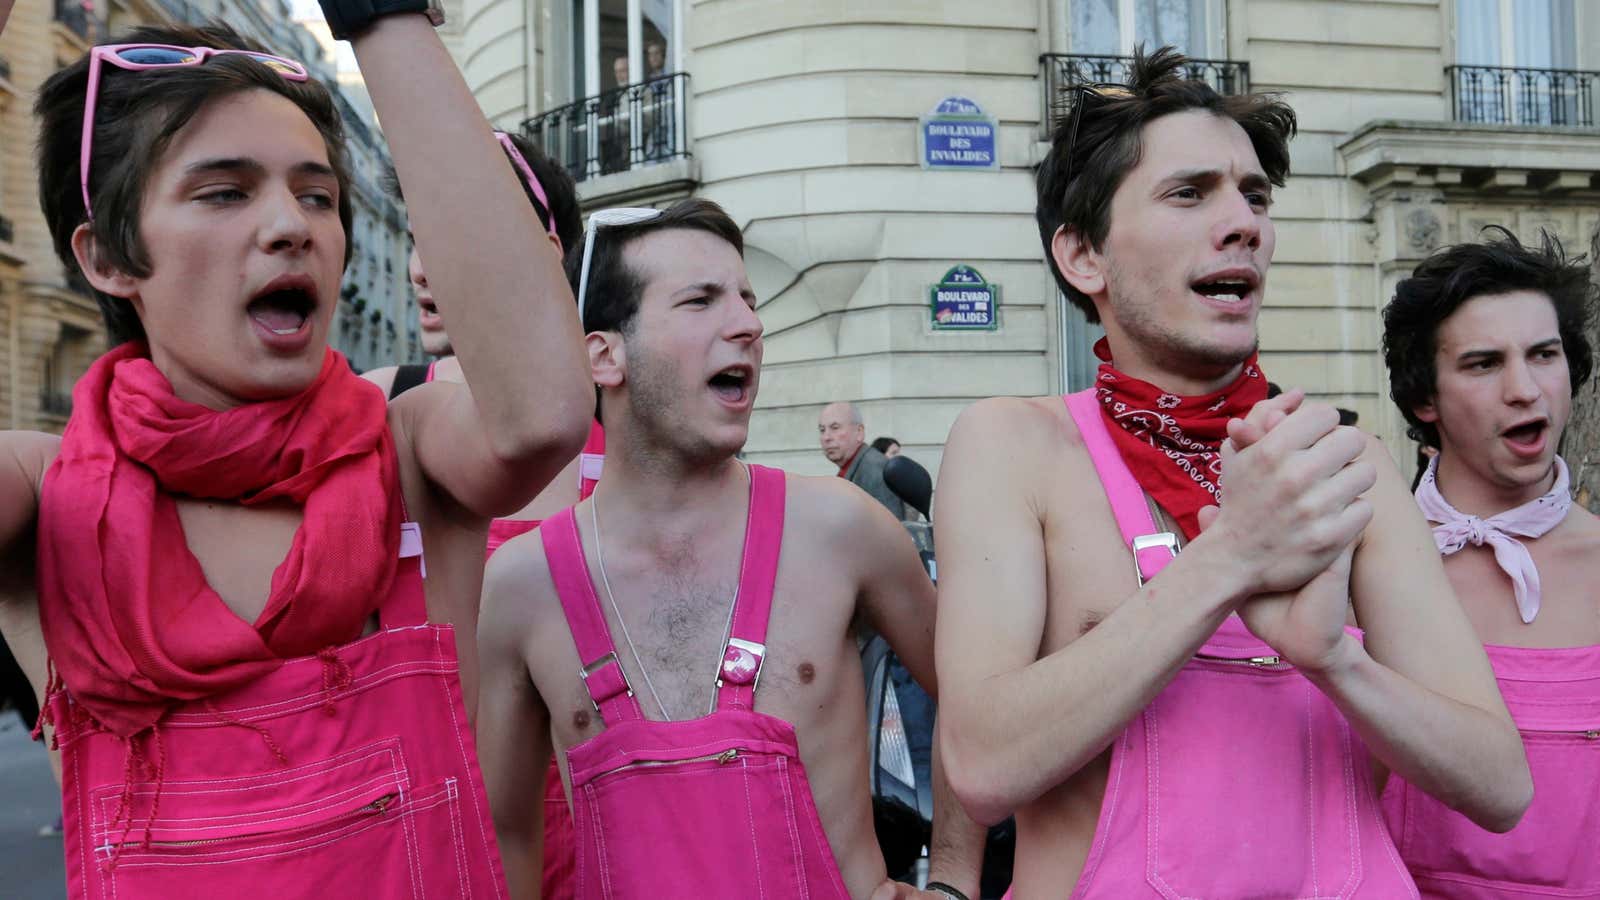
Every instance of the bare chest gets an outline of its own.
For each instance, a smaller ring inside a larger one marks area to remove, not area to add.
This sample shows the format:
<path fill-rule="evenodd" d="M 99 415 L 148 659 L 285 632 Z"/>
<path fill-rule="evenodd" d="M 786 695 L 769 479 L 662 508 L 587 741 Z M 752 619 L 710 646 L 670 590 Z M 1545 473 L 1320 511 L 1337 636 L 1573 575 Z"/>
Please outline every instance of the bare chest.
<path fill-rule="evenodd" d="M 660 567 L 653 578 L 601 573 L 592 564 L 590 573 L 623 671 L 646 718 L 683 720 L 704 716 L 714 708 L 717 678 L 730 631 L 733 602 L 738 589 L 737 560 L 730 560 L 724 574 L 708 577 L 703 570 Z M 855 591 L 840 578 L 782 560 L 765 632 L 765 652 L 756 693 L 756 710 L 787 720 L 801 732 L 833 708 L 842 691 L 860 691 L 860 668 L 852 627 Z M 528 656 L 535 684 L 550 713 L 557 749 L 571 747 L 604 729 L 577 671 L 590 660 L 578 660 L 565 618 L 556 609 L 533 634 Z"/>
<path fill-rule="evenodd" d="M 1523 623 L 1515 598 L 1512 580 L 1497 564 L 1490 547 L 1468 547 L 1445 558 L 1445 570 L 1455 592 L 1481 640 L 1488 644 L 1534 647 L 1568 647 L 1600 644 L 1600 589 L 1595 588 L 1600 567 L 1593 556 L 1577 548 L 1534 542 L 1528 545 L 1539 575 L 1541 600 L 1538 613 L 1533 622 Z"/>
<path fill-rule="evenodd" d="M 247 622 L 254 622 L 264 608 L 270 592 L 273 574 L 286 557 L 303 516 L 303 511 L 296 507 L 245 508 L 241 506 L 180 499 L 177 504 L 179 517 L 189 549 L 199 562 L 207 582 L 233 612 Z"/>

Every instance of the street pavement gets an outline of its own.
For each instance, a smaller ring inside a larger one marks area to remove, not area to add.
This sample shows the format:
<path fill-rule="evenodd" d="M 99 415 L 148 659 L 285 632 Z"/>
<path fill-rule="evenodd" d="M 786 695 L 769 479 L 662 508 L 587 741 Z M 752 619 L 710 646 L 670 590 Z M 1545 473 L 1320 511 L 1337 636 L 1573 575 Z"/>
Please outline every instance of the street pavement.
<path fill-rule="evenodd" d="M 62 842 L 59 836 L 39 837 L 39 826 L 54 823 L 59 813 L 59 792 L 42 745 L 31 741 L 27 730 L 13 711 L 0 711 L 0 900 L 64 900 L 66 895 Z"/>

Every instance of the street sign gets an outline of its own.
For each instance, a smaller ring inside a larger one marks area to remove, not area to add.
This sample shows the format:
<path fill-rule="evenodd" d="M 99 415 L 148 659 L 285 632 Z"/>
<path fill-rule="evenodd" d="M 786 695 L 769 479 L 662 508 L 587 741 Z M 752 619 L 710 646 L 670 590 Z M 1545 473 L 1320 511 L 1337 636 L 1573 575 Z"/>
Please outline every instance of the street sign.
<path fill-rule="evenodd" d="M 995 331 L 998 323 L 996 309 L 1000 298 L 1000 285 L 987 283 L 977 270 L 966 264 L 959 264 L 948 270 L 940 281 L 930 288 L 930 311 L 932 328 L 937 331 Z"/>
<path fill-rule="evenodd" d="M 994 170 L 999 168 L 997 141 L 998 125 L 995 119 L 984 114 L 978 104 L 964 97 L 952 96 L 944 99 L 931 111 L 920 119 L 919 140 L 921 165 L 926 169 L 971 170 Z"/>

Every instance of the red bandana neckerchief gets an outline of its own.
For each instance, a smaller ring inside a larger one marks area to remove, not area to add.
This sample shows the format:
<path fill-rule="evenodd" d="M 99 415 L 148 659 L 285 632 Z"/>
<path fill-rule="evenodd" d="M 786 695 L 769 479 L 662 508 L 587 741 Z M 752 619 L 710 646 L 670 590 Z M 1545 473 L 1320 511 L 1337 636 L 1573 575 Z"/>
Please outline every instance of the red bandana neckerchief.
<path fill-rule="evenodd" d="M 178 399 L 141 344 L 127 344 L 100 357 L 74 389 L 74 411 L 44 485 L 38 529 L 40 623 L 60 683 L 109 731 L 128 739 L 157 723 L 173 704 L 205 698 L 252 681 L 288 659 L 354 640 L 389 591 L 395 574 L 402 513 L 396 453 L 381 392 L 351 373 L 343 357 L 329 349 L 316 382 L 296 396 L 216 411 Z M 198 561 L 187 547 L 175 500 L 177 495 L 251 505 L 287 502 L 304 506 L 304 519 L 273 578 L 266 606 L 253 625 L 235 615 L 208 584 Z"/>
<path fill-rule="evenodd" d="M 1198 510 L 1220 502 L 1221 449 L 1228 419 L 1244 417 L 1256 403 L 1267 398 L 1267 382 L 1261 373 L 1254 353 L 1245 361 L 1239 378 L 1219 391 L 1197 397 L 1181 397 L 1122 373 L 1113 366 L 1105 338 L 1095 343 L 1094 352 L 1103 362 L 1099 368 L 1096 392 L 1111 427 L 1109 433 L 1135 478 L 1163 510 L 1176 519 L 1187 540 L 1199 534 Z"/>

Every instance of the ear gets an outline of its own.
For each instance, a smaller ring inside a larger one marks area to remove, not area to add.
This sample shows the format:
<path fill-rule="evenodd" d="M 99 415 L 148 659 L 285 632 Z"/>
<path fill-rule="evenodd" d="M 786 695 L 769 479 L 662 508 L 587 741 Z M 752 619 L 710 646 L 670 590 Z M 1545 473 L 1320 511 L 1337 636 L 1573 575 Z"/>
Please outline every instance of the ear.
<path fill-rule="evenodd" d="M 1051 243 L 1051 255 L 1056 266 L 1068 283 L 1085 295 L 1094 298 L 1106 290 L 1105 260 L 1099 251 L 1095 250 L 1080 232 L 1061 225 L 1054 234 Z"/>
<path fill-rule="evenodd" d="M 73 231 L 71 243 L 75 258 L 86 279 L 92 287 L 103 293 L 131 300 L 137 296 L 137 280 L 113 266 L 103 258 L 97 241 L 88 223 L 82 223 Z"/>
<path fill-rule="evenodd" d="M 1415 406 L 1412 411 L 1418 420 L 1431 424 L 1437 424 L 1439 417 L 1436 408 L 1433 402 L 1431 401 Z"/>
<path fill-rule="evenodd" d="M 597 331 L 588 333 L 585 337 L 586 349 L 588 353 L 592 379 L 597 386 L 615 388 L 622 386 L 626 380 L 625 346 L 622 335 L 615 331 Z"/>
<path fill-rule="evenodd" d="M 564 258 L 564 247 L 560 238 L 557 234 L 547 231 L 546 236 L 549 241 L 554 247 L 559 258 Z"/>

